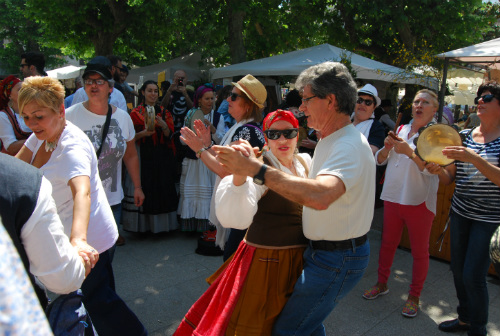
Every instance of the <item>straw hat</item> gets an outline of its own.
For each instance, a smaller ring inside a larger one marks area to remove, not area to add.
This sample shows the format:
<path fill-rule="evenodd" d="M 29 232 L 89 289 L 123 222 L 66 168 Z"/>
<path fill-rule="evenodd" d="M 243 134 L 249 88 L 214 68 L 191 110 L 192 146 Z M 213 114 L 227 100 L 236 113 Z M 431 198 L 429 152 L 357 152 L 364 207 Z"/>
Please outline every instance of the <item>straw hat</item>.
<path fill-rule="evenodd" d="M 236 83 L 232 82 L 232 84 L 240 90 L 254 103 L 260 108 L 264 108 L 264 103 L 267 97 L 267 92 L 263 84 L 258 80 L 254 77 L 252 75 L 248 74 L 237 82 Z"/>

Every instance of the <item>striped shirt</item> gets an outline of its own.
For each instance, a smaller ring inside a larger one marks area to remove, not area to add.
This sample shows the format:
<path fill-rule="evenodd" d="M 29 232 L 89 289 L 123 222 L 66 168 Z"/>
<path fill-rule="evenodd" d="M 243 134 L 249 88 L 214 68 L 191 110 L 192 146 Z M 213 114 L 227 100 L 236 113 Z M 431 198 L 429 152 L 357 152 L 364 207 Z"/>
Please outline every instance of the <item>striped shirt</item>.
<path fill-rule="evenodd" d="M 456 186 L 451 205 L 452 209 L 463 217 L 491 223 L 500 224 L 500 188 L 488 179 L 471 163 L 458 161 L 455 163 L 457 168 L 456 175 Z M 474 141 L 470 130 L 465 130 L 460 133 L 467 135 L 463 145 L 473 150 L 492 165 L 499 166 L 500 152 L 500 137 L 488 143 L 478 143 Z"/>

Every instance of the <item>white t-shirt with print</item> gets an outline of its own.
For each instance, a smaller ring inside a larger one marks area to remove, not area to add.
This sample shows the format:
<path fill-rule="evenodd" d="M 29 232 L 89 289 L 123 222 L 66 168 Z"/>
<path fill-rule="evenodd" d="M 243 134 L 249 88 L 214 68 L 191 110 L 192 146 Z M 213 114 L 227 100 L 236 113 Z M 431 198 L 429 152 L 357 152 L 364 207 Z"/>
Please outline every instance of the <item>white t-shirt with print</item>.
<path fill-rule="evenodd" d="M 44 176 L 51 182 L 53 190 L 52 195 L 55 201 L 58 213 L 64 228 L 65 234 L 70 238 L 73 220 L 73 208 L 74 204 L 71 189 L 68 184 L 71 179 L 78 176 L 89 176 L 90 180 L 91 204 L 89 226 L 87 232 L 87 242 L 101 253 L 113 246 L 118 236 L 117 228 L 99 176 L 95 151 L 87 136 L 76 126 L 67 120 L 67 124 L 61 135 L 56 148 L 47 163 L 40 168 Z M 43 143 L 33 134 L 25 141 L 25 146 L 33 152 L 32 161 Z"/>
<path fill-rule="evenodd" d="M 134 127 L 131 119 L 127 112 L 118 108 L 113 112 L 105 142 L 102 148 L 98 164 L 100 176 L 110 205 L 120 204 L 124 196 L 122 185 L 122 160 L 126 150 L 128 142 L 134 139 L 135 135 Z M 106 115 L 98 115 L 88 110 L 81 103 L 72 106 L 66 110 L 66 119 L 70 121 L 81 129 L 87 135 L 94 147 L 96 152 L 99 148 L 101 143 L 102 137 L 103 126 L 106 120 Z"/>

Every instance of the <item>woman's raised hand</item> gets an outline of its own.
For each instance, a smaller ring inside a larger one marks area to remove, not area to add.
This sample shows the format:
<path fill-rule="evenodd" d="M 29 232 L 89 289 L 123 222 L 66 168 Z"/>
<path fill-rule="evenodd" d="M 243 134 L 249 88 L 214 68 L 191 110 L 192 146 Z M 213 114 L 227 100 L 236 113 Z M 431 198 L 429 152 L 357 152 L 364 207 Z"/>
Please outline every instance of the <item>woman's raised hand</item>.
<path fill-rule="evenodd" d="M 203 141 L 201 137 L 200 137 L 188 127 L 182 127 L 180 131 L 181 134 L 180 139 L 187 145 L 195 152 L 197 152 L 203 148 L 205 147 L 203 143 Z"/>
<path fill-rule="evenodd" d="M 201 138 L 204 145 L 204 147 L 208 147 L 211 143 L 212 142 L 211 137 L 211 133 L 210 128 L 207 128 L 202 120 L 195 120 L 194 123 L 194 127 L 197 135 Z"/>

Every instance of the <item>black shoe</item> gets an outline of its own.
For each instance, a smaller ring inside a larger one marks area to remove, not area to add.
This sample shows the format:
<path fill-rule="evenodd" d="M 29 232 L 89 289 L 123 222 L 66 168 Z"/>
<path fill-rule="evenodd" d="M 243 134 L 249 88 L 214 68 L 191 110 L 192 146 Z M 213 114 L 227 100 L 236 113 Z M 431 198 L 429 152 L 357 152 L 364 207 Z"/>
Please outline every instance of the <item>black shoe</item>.
<path fill-rule="evenodd" d="M 455 320 L 451 320 L 443 322 L 439 324 L 438 329 L 445 332 L 451 332 L 466 331 L 470 329 L 470 325 L 468 324 L 460 324 L 458 319 L 453 319 Z"/>

